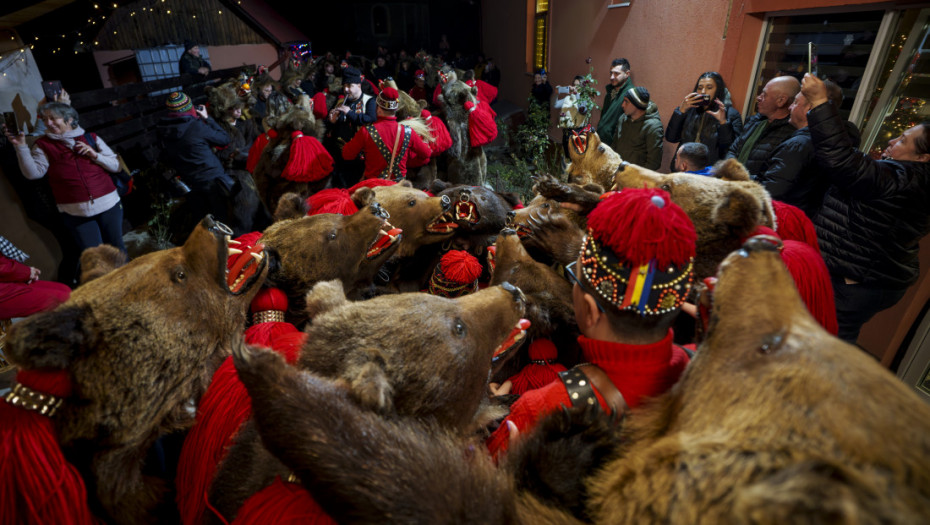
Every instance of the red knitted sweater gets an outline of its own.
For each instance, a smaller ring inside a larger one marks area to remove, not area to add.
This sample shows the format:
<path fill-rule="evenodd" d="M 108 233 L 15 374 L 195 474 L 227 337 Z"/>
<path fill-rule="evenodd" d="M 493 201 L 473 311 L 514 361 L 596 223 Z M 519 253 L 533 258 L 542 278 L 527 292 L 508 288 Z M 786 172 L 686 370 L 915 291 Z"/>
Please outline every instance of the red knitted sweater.
<path fill-rule="evenodd" d="M 633 345 L 596 340 L 582 336 L 578 338 L 584 360 L 602 368 L 622 394 L 631 409 L 640 405 L 643 399 L 660 395 L 669 389 L 679 378 L 689 361 L 686 353 L 680 348 L 672 344 L 673 334 L 670 329 L 665 338 L 655 343 L 647 345 Z M 530 431 L 542 417 L 564 406 L 572 406 L 562 381 L 556 381 L 542 388 L 527 392 L 512 405 L 510 414 L 500 426 L 487 440 L 487 446 L 492 455 L 496 457 L 509 446 L 509 433 L 506 421 L 513 422 L 521 434 Z M 609 410 L 599 392 L 594 391 L 603 409 Z"/>

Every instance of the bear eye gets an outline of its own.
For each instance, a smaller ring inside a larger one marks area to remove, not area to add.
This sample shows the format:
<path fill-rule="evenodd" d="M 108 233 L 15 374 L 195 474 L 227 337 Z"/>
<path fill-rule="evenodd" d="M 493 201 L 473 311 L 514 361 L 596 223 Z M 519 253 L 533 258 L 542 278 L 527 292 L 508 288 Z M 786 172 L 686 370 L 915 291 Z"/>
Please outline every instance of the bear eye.
<path fill-rule="evenodd" d="M 666 183 L 662 185 L 661 188 L 662 189 L 667 192 L 671 192 L 671 185 L 668 183 Z"/>
<path fill-rule="evenodd" d="M 415 199 L 411 199 L 408 203 L 408 206 L 411 207 L 415 206 L 416 205 L 416 201 Z"/>
<path fill-rule="evenodd" d="M 179 267 L 175 268 L 171 277 L 174 282 L 179 283 L 186 281 L 186 273 L 183 267 Z"/>
<path fill-rule="evenodd" d="M 453 334 L 457 337 L 462 338 L 467 335 L 467 329 L 465 323 L 460 319 L 456 319 L 453 326 Z"/>
<path fill-rule="evenodd" d="M 327 235 L 327 239 L 330 240 L 335 240 L 337 236 L 337 235 L 336 231 L 332 231 Z"/>
<path fill-rule="evenodd" d="M 541 206 L 544 208 L 549 208 L 550 206 L 550 204 L 549 203 L 545 203 Z"/>

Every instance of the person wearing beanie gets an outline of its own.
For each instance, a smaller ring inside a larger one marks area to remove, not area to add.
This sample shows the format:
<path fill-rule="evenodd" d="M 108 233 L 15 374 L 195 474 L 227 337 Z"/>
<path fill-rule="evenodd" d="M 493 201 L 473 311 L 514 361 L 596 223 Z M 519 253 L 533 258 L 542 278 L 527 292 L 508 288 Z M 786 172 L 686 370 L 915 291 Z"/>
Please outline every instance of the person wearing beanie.
<path fill-rule="evenodd" d="M 185 198 L 192 217 L 199 221 L 207 214 L 212 214 L 215 220 L 228 224 L 230 217 L 230 201 L 235 183 L 211 148 L 224 147 L 230 143 L 230 136 L 215 120 L 210 119 L 205 106 L 194 107 L 190 98 L 183 92 L 178 91 L 170 93 L 166 99 L 167 115 L 158 122 L 156 128 L 161 147 L 163 161 L 177 172 L 181 179 L 191 190 Z"/>
<path fill-rule="evenodd" d="M 478 291 L 478 280 L 482 272 L 482 267 L 477 258 L 464 250 L 450 250 L 444 255 L 434 269 L 427 290 L 429 294 L 450 298 L 457 298 Z"/>
<path fill-rule="evenodd" d="M 661 164 L 663 149 L 664 132 L 661 120 L 655 103 L 650 101 L 650 96 L 647 88 L 636 86 L 627 90 L 622 99 L 621 106 L 623 113 L 619 118 L 616 129 L 616 133 L 611 142 L 612 147 L 621 157 L 625 161 L 652 170 L 658 170 Z M 602 140 L 607 141 L 607 137 L 602 136 Z"/>
<path fill-rule="evenodd" d="M 364 163 L 354 158 L 347 160 L 342 156 L 342 149 L 359 131 L 363 126 L 374 124 L 378 118 L 377 108 L 375 97 L 362 92 L 363 76 L 359 70 L 347 65 L 343 70 L 343 94 L 329 113 L 327 120 L 327 129 L 323 144 L 335 160 L 333 183 L 336 187 L 347 188 L 358 182 L 365 168 Z"/>
<path fill-rule="evenodd" d="M 199 80 L 211 73 L 212 67 L 208 60 L 201 57 L 201 50 L 198 44 L 191 40 L 185 40 L 184 45 L 184 51 L 179 60 L 178 66 L 179 70 L 179 75 L 192 75 Z"/>
<path fill-rule="evenodd" d="M 399 93 L 395 88 L 385 87 L 377 97 L 376 108 L 377 119 L 375 123 L 362 126 L 342 150 L 342 160 L 351 161 L 364 151 L 364 179 L 379 178 L 393 180 L 400 180 L 406 177 L 407 164 L 422 165 L 429 161 L 432 149 L 410 128 L 398 123 L 395 115 L 399 105 Z"/>
<path fill-rule="evenodd" d="M 542 417 L 565 406 L 598 405 L 608 411 L 624 411 L 624 404 L 633 410 L 645 399 L 660 395 L 676 383 L 689 361 L 687 352 L 673 344 L 672 326 L 692 287 L 696 236 L 692 222 L 680 207 L 673 203 L 665 191 L 657 189 L 625 189 L 607 195 L 588 216 L 587 232 L 577 259 L 566 267 L 566 274 L 574 284 L 572 293 L 575 317 L 581 334 L 578 339 L 584 364 L 560 375 L 561 380 L 524 394 L 512 405 L 510 414 L 486 442 L 489 450 L 495 457 L 509 446 L 512 431 L 522 435 L 532 429 Z"/>

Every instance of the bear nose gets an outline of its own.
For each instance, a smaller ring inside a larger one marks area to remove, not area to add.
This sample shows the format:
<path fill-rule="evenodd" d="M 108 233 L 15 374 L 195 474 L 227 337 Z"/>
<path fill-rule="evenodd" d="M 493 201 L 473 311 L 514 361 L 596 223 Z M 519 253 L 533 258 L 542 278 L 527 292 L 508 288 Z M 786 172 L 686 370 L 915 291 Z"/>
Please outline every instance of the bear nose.
<path fill-rule="evenodd" d="M 444 211 L 448 210 L 451 206 L 451 200 L 449 196 L 447 195 L 442 195 L 441 198 L 441 206 L 443 211 Z"/>
<path fill-rule="evenodd" d="M 516 230 L 511 228 L 504 228 L 500 233 L 500 235 L 507 236 L 518 234 Z"/>
<path fill-rule="evenodd" d="M 516 214 L 516 212 L 512 210 L 513 211 L 510 211 L 506 214 L 507 218 L 507 225 L 512 224 L 515 218 Z"/>
<path fill-rule="evenodd" d="M 371 210 L 374 215 L 382 219 L 386 219 L 390 217 L 389 213 L 378 203 L 376 202 L 370 205 Z"/>
<path fill-rule="evenodd" d="M 743 243 L 742 249 L 747 252 L 770 251 L 778 252 L 782 249 L 783 245 L 782 241 L 776 237 L 768 235 L 758 235 L 752 237 Z"/>
<path fill-rule="evenodd" d="M 526 300 L 524 295 L 522 291 L 517 287 L 506 281 L 501 284 L 502 288 L 507 291 L 510 292 L 514 299 L 516 301 L 520 303 L 525 304 Z"/>

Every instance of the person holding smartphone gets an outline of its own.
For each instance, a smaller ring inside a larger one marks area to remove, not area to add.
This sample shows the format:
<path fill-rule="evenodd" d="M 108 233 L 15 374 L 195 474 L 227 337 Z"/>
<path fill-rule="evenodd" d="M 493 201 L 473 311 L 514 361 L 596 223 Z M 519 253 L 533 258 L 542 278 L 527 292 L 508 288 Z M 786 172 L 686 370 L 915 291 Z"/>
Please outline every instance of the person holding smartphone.
<path fill-rule="evenodd" d="M 109 174 L 120 170 L 118 158 L 100 136 L 85 131 L 79 124 L 77 111 L 69 105 L 53 101 L 39 107 L 39 115 L 47 130 L 35 143 L 31 150 L 26 143 L 24 132 L 14 135 L 8 131 L 6 136 L 15 147 L 20 168 L 25 178 L 33 180 L 48 176 L 51 189 L 66 229 L 71 233 L 80 251 L 105 243 L 126 251 L 122 237 L 123 211 L 119 195 Z"/>
<path fill-rule="evenodd" d="M 712 165 L 718 160 L 724 158 L 733 140 L 742 133 L 743 123 L 739 111 L 733 107 L 729 92 L 721 75 L 713 70 L 700 74 L 692 92 L 686 95 L 683 101 L 674 111 L 668 123 L 665 133 L 666 140 L 675 143 L 700 142 L 708 148 L 708 162 Z M 675 172 L 677 153 L 671 160 L 670 170 Z"/>

